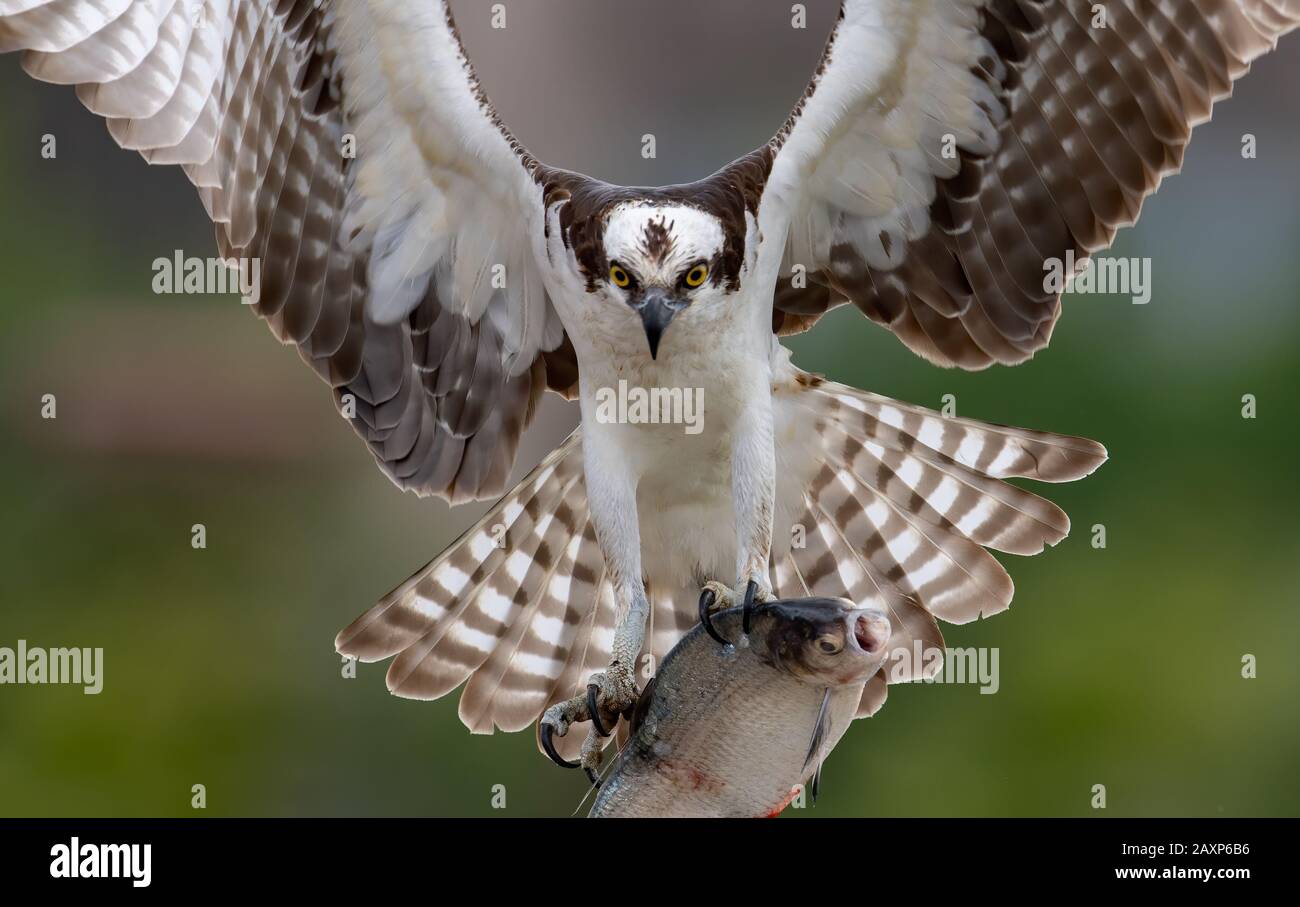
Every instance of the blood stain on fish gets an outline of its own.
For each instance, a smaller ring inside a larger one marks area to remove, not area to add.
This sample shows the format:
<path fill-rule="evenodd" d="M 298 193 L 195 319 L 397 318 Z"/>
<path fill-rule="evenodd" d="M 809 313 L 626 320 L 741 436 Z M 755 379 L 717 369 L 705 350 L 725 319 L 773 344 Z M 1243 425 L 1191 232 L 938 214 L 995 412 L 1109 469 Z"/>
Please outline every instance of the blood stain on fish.
<path fill-rule="evenodd" d="M 776 807 L 763 816 L 765 818 L 776 818 L 785 810 L 796 797 L 800 790 L 800 786 L 794 786 L 784 800 L 779 803 Z"/>

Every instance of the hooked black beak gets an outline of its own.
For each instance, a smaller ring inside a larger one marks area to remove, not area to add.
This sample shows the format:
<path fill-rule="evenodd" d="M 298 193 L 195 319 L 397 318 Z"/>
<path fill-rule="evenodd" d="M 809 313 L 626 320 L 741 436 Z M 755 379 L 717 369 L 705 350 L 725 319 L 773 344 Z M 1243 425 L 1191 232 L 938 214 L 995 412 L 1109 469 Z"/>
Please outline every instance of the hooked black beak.
<path fill-rule="evenodd" d="M 656 359 L 660 342 L 669 325 L 677 313 L 686 306 L 686 302 L 663 289 L 655 287 L 647 289 L 633 306 L 641 317 L 648 343 L 651 358 Z"/>

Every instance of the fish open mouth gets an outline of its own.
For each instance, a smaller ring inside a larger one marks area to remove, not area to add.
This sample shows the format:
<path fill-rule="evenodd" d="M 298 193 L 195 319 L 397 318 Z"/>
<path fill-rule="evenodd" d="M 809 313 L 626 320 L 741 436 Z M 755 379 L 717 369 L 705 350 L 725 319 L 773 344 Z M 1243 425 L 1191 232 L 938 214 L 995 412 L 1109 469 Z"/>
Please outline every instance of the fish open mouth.
<path fill-rule="evenodd" d="M 854 638 L 861 649 L 870 654 L 874 654 L 882 650 L 888 642 L 891 634 L 891 627 L 887 618 L 877 612 L 868 612 L 858 614 L 853 623 Z"/>

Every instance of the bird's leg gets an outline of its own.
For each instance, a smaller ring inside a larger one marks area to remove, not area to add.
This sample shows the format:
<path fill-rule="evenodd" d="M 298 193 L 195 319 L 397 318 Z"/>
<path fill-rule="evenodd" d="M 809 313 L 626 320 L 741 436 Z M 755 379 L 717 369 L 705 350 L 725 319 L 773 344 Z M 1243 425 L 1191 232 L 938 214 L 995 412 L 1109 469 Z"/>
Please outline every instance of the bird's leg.
<path fill-rule="evenodd" d="M 736 528 L 737 582 L 734 590 L 715 580 L 705 583 L 700 600 L 700 618 L 707 632 L 719 642 L 727 643 L 714 628 L 709 618 L 714 613 L 740 602 L 744 605 L 743 630 L 748 634 L 751 607 L 772 599 L 769 571 L 775 501 L 775 460 L 770 393 L 763 393 L 739 421 L 732 445 L 732 494 Z"/>
<path fill-rule="evenodd" d="M 565 767 L 577 767 L 558 756 L 552 742 L 554 736 L 565 736 L 573 724 L 588 721 L 592 724 L 583 746 L 579 764 L 595 785 L 603 754 L 603 739 L 611 734 L 621 716 L 629 716 L 639 694 L 634 677 L 637 656 L 643 644 L 649 604 L 639 579 L 615 589 L 620 615 L 616 627 L 610 664 L 605 671 L 591 676 L 585 692 L 548 708 L 541 718 L 541 737 L 543 746 L 552 760 Z"/>
<path fill-rule="evenodd" d="M 739 421 L 732 447 L 732 494 L 736 529 L 737 579 L 736 588 L 746 590 L 746 599 L 752 598 L 747 587 L 752 583 L 757 589 L 752 595 L 753 601 L 764 601 L 772 598 L 769 570 L 775 503 L 775 454 L 770 391 L 760 395 L 748 409 L 748 414 Z"/>
<path fill-rule="evenodd" d="M 601 762 L 603 739 L 612 733 L 621 715 L 629 714 L 639 695 L 635 682 L 636 661 L 643 646 L 650 606 L 642 579 L 635 479 L 628 477 L 624 468 L 612 468 L 595 433 L 584 436 L 584 455 L 590 513 L 605 560 L 607 577 L 614 587 L 617 617 L 610 662 L 606 670 L 591 676 L 585 692 L 549 708 L 541 718 L 542 742 L 552 759 L 566 766 L 550 746 L 553 736 L 564 736 L 575 722 L 590 721 L 592 726 L 582 749 L 580 764 L 594 781 Z"/>

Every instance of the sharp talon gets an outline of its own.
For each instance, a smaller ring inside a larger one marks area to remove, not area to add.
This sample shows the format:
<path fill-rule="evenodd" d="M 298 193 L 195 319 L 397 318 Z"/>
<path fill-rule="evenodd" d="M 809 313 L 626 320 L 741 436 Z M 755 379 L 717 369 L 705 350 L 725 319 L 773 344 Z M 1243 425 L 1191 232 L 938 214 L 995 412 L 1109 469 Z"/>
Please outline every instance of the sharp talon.
<path fill-rule="evenodd" d="M 564 768 L 578 768 L 580 763 L 567 761 L 560 756 L 553 745 L 553 739 L 554 726 L 546 722 L 542 722 L 540 730 L 540 738 L 542 746 L 547 756 L 558 765 Z"/>
<path fill-rule="evenodd" d="M 608 737 L 610 733 L 604 726 L 601 720 L 598 705 L 598 695 L 599 689 L 597 685 L 593 683 L 588 685 L 587 690 L 587 704 L 591 722 L 600 737 Z"/>
<path fill-rule="evenodd" d="M 699 613 L 700 621 L 707 633 L 722 646 L 730 645 L 728 641 L 719 634 L 712 623 L 710 610 L 716 601 L 716 594 L 710 589 L 705 589 L 701 595 L 699 603 Z"/>
<path fill-rule="evenodd" d="M 598 776 L 594 770 L 590 768 L 586 768 L 585 771 L 594 789 L 601 787 L 601 782 Z"/>
<path fill-rule="evenodd" d="M 751 618 L 755 599 L 757 591 L 757 586 L 756 581 L 750 580 L 747 585 L 744 598 L 743 605 L 742 627 L 744 634 L 749 635 L 751 628 Z"/>

